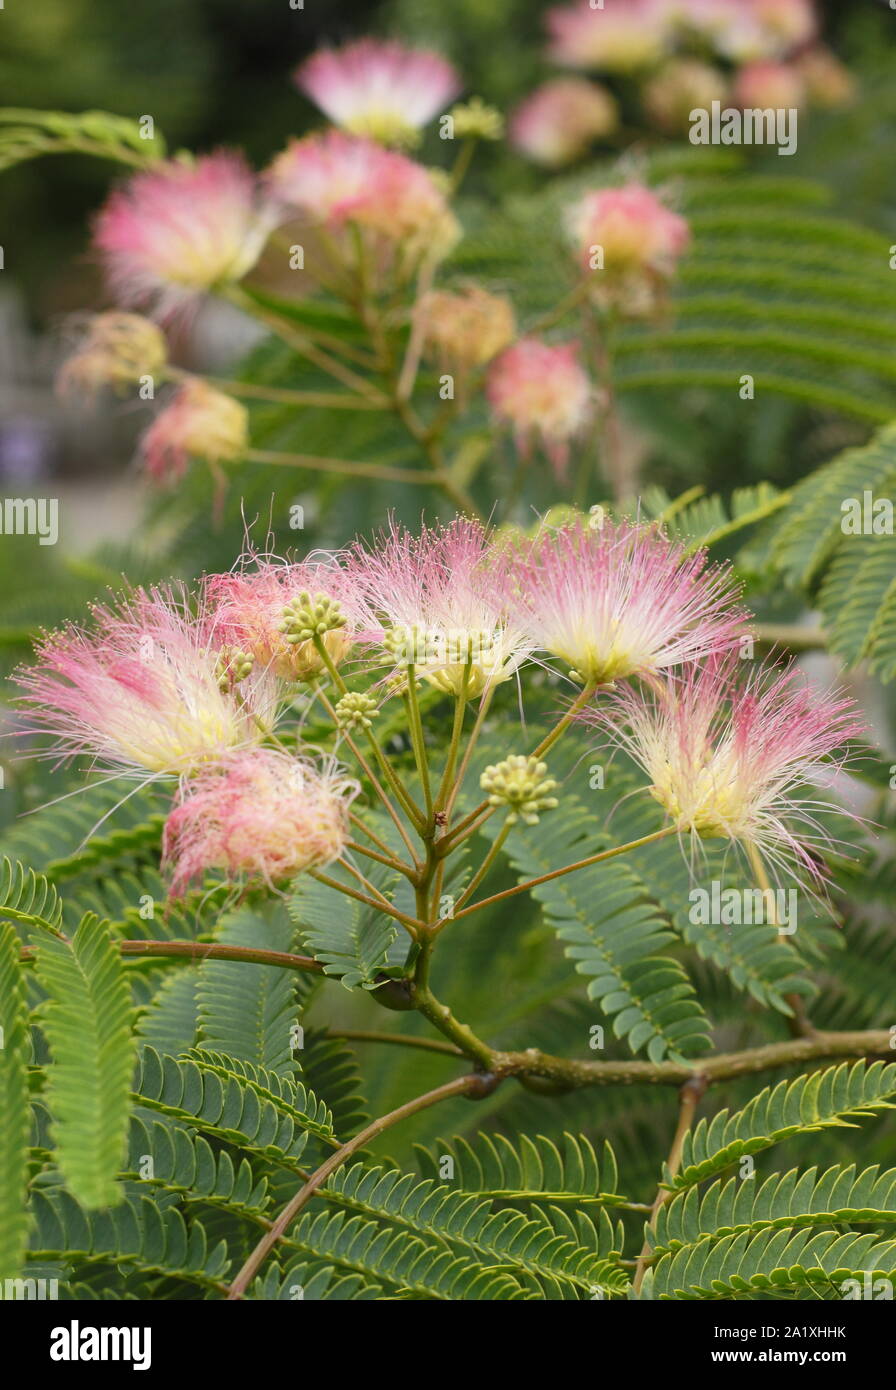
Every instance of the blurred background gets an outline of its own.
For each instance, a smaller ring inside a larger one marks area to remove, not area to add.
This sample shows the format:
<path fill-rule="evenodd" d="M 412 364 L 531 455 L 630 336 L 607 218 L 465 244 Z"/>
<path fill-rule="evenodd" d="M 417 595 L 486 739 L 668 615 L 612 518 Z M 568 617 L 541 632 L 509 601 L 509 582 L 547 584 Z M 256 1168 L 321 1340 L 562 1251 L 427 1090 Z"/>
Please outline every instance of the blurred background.
<path fill-rule="evenodd" d="M 150 114 L 172 150 L 241 145 L 259 167 L 291 136 L 320 123 L 319 115 L 290 81 L 298 62 L 320 44 L 374 32 L 433 45 L 457 62 L 468 89 L 507 112 L 540 82 L 557 74 L 545 55 L 545 4 L 532 0 L 383 0 L 379 2 L 306 0 L 304 9 L 292 9 L 286 0 L 33 0 L 3 10 L 0 85 L 6 106 L 73 111 L 101 109 L 134 118 Z M 149 416 L 135 401 L 104 401 L 97 410 L 58 401 L 53 390 L 53 375 L 65 351 L 67 316 L 109 304 L 89 249 L 90 219 L 121 172 L 112 162 L 69 155 L 34 160 L 2 172 L 4 273 L 0 279 L 0 481 L 6 489 L 50 483 L 65 505 L 64 549 L 87 554 L 98 540 L 123 534 L 139 517 L 143 485 L 132 465 L 135 438 Z M 856 86 L 853 100 L 834 111 L 814 110 L 801 126 L 798 157 L 782 161 L 771 151 L 754 150 L 750 157 L 773 173 L 820 179 L 833 191 L 835 208 L 876 229 L 894 227 L 893 137 L 896 132 L 896 85 L 892 80 L 896 16 L 886 0 L 827 0 L 819 5 L 824 41 L 845 64 Z M 726 436 L 728 411 L 716 404 L 679 443 L 692 477 L 684 478 L 673 460 L 664 482 L 674 485 L 697 480 L 718 488 L 763 477 L 784 485 L 837 447 L 864 437 L 847 422 L 816 440 L 818 422 L 790 402 L 777 400 L 762 408 L 763 427 L 753 440 Z M 175 351 L 188 366 L 222 368 L 242 355 L 253 339 L 245 323 L 224 305 L 206 308 Z M 473 196 L 529 189 L 545 175 L 505 146 L 483 148 L 469 180 Z M 644 127 L 634 133 L 640 147 L 669 137 Z M 439 158 L 438 140 L 431 134 L 421 155 Z"/>

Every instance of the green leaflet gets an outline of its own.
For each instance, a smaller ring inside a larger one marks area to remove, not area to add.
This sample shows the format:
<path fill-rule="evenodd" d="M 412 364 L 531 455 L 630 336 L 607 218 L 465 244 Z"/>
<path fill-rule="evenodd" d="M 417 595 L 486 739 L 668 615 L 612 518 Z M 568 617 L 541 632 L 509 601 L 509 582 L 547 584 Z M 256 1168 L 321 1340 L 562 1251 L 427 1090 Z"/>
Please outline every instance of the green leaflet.
<path fill-rule="evenodd" d="M 658 1252 L 696 1243 L 707 1233 L 721 1236 L 770 1227 L 796 1227 L 868 1222 L 896 1223 L 896 1168 L 881 1172 L 879 1164 L 858 1173 L 855 1164 L 842 1167 L 832 1166 L 820 1176 L 817 1168 L 772 1175 L 761 1184 L 737 1178 L 714 1182 L 702 1195 L 695 1187 L 686 1190 L 660 1209 L 652 1240 Z"/>
<path fill-rule="evenodd" d="M 847 1063 L 765 1088 L 742 1110 L 733 1114 L 723 1109 L 711 1119 L 703 1118 L 683 1139 L 680 1171 L 668 1185 L 675 1192 L 719 1173 L 743 1155 L 757 1152 L 793 1135 L 845 1124 L 881 1109 L 896 1108 L 892 1099 L 896 1094 L 896 1063 L 877 1062 L 870 1065 L 861 1062 Z"/>
<path fill-rule="evenodd" d="M 0 1254 L 0 1270 L 4 1277 L 12 1277 L 20 1269 L 30 1217 L 25 1203 L 30 1121 L 28 1098 L 27 1066 L 29 1054 L 28 1018 L 18 936 L 10 924 L 0 922 L 0 1069 Z"/>
<path fill-rule="evenodd" d="M 44 936 L 35 948 L 37 978 L 48 996 L 38 1015 L 50 1049 L 53 1064 L 48 1073 L 45 1095 L 51 1113 L 59 1167 L 72 1194 L 88 1208 L 112 1205 L 120 1198 L 115 1177 L 120 1166 L 125 1142 L 135 1050 L 132 1032 L 133 1012 L 121 957 L 111 939 L 107 925 L 88 914 L 70 942 L 54 936 Z"/>

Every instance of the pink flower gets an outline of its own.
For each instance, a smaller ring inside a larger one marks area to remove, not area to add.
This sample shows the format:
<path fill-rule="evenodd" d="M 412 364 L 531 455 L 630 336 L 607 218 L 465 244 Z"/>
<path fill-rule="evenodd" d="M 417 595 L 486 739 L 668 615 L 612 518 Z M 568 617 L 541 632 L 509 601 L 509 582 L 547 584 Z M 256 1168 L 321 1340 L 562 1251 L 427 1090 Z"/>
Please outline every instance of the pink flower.
<path fill-rule="evenodd" d="M 293 682 L 309 680 L 324 670 L 324 663 L 311 640 L 291 641 L 287 610 L 306 594 L 312 603 L 324 598 L 337 607 L 331 613 L 333 620 L 344 619 L 342 626 L 333 626 L 322 637 L 331 661 L 338 666 L 351 651 L 355 632 L 365 614 L 343 569 L 337 563 L 312 559 L 296 565 L 261 559 L 254 568 L 210 576 L 206 582 L 208 601 L 217 625 L 226 640 L 249 652 L 262 669 L 270 670 L 279 678 Z"/>
<path fill-rule="evenodd" d="M 231 754 L 222 764 L 205 768 L 181 786 L 176 803 L 166 822 L 163 839 L 163 866 L 171 873 L 171 895 L 178 898 L 191 883 L 210 870 L 222 870 L 229 879 L 259 880 L 271 887 L 286 883 L 300 873 L 327 864 L 341 855 L 347 841 L 349 805 L 358 788 L 332 766 L 320 768 L 271 748 Z"/>
<path fill-rule="evenodd" d="M 271 164 L 266 181 L 274 197 L 289 211 L 313 225 L 321 225 L 338 235 L 349 222 L 357 225 L 370 240 L 375 259 L 386 260 L 400 255 L 413 262 L 426 255 L 439 259 L 451 249 L 460 231 L 441 189 L 423 166 L 395 151 L 385 149 L 369 140 L 330 131 L 293 141 Z M 346 239 L 343 255 L 355 254 L 350 239 Z"/>
<path fill-rule="evenodd" d="M 654 192 L 641 184 L 632 183 L 619 188 L 609 188 L 587 194 L 569 213 L 569 225 L 577 253 L 584 269 L 596 275 L 619 278 L 632 277 L 653 277 L 664 281 L 672 276 L 677 261 L 689 245 L 690 233 L 685 219 L 669 210 Z M 599 266 L 593 269 L 597 250 L 601 253 Z"/>
<path fill-rule="evenodd" d="M 528 632 L 534 646 L 564 661 L 577 681 L 605 684 L 635 675 L 644 676 L 731 647 L 741 629 L 744 614 L 733 605 L 735 596 L 728 572 L 720 567 L 706 567 L 705 553 L 687 554 L 681 543 L 673 542 L 653 526 L 601 519 L 577 520 L 556 530 L 545 530 L 521 548 L 512 566 L 516 587 L 515 620 Z"/>
<path fill-rule="evenodd" d="M 508 123 L 510 142 L 525 155 L 540 164 L 550 167 L 559 167 L 576 159 L 585 153 L 592 142 L 612 132 L 618 124 L 618 110 L 615 100 L 606 89 L 583 79 L 572 77 L 557 79 L 543 84 L 519 105 Z"/>
<path fill-rule="evenodd" d="M 128 306 L 153 307 L 159 316 L 168 316 L 201 293 L 239 281 L 257 262 L 274 222 L 271 209 L 260 199 L 254 176 L 238 154 L 219 152 L 193 160 L 170 160 L 134 175 L 128 183 L 113 193 L 95 221 L 94 242 L 102 256 L 113 293 Z"/>
<path fill-rule="evenodd" d="M 70 627 L 48 636 L 38 645 L 36 664 L 17 674 L 34 724 L 25 732 L 50 734 L 61 759 L 83 754 L 112 771 L 182 774 L 219 759 L 229 750 L 257 743 L 276 715 L 277 687 L 263 672 L 252 672 L 240 684 L 238 697 L 220 688 L 221 646 L 207 613 L 191 614 L 184 594 L 170 589 L 137 590 L 123 597 L 116 607 L 96 606 L 92 632 Z"/>
<path fill-rule="evenodd" d="M 778 872 L 792 869 L 816 882 L 823 877 L 816 854 L 829 840 L 812 812 L 835 807 L 831 801 L 805 798 L 804 791 L 830 781 L 830 766 L 823 762 L 835 749 L 865 732 L 853 700 L 833 692 L 813 692 L 798 669 L 757 668 L 742 685 L 737 683 L 739 655 L 730 653 L 710 659 L 702 669 L 689 665 L 652 692 L 624 689 L 612 698 L 610 710 L 589 712 L 587 722 L 611 728 L 617 743 L 643 768 L 651 782 L 651 790 L 681 834 L 729 838 L 761 857 Z"/>
<path fill-rule="evenodd" d="M 593 403 L 593 392 L 590 379 L 578 362 L 578 344 L 549 345 L 537 338 L 528 336 L 509 348 L 490 366 L 486 385 L 486 394 L 495 419 L 512 425 L 519 448 L 525 452 L 534 437 L 541 442 L 558 473 L 563 473 L 567 464 L 569 442 L 582 430 L 590 415 Z"/>
<path fill-rule="evenodd" d="M 546 23 L 551 39 L 549 55 L 553 60 L 567 66 L 628 73 L 653 65 L 669 51 L 672 37 L 666 0 L 608 0 L 603 9 L 594 8 L 584 0 L 577 4 L 547 10 Z"/>
<path fill-rule="evenodd" d="M 799 109 L 805 104 L 806 92 L 804 75 L 796 65 L 769 61 L 759 61 L 744 66 L 737 74 L 731 99 L 735 105 L 744 109 Z"/>
<path fill-rule="evenodd" d="M 478 522 L 460 516 L 446 527 L 422 527 L 419 537 L 394 524 L 369 548 L 357 543 L 347 555 L 346 569 L 366 607 L 366 624 L 358 639 L 382 657 L 399 676 L 412 664 L 416 675 L 447 693 L 477 696 L 487 688 L 511 678 L 529 652 L 524 635 L 509 617 L 507 605 L 510 582 L 507 551 L 497 546 L 491 534 Z"/>
<path fill-rule="evenodd" d="M 172 401 L 156 417 L 140 440 L 140 453 L 148 473 L 155 482 L 177 482 L 185 473 L 190 456 L 214 464 L 231 461 L 243 456 L 249 445 L 248 412 L 240 402 L 210 386 L 200 378 L 189 378 L 179 388 Z"/>
<path fill-rule="evenodd" d="M 817 32 L 817 20 L 813 0 L 690 0 L 680 5 L 680 22 L 682 26 L 695 32 L 710 43 L 721 56 L 739 63 L 781 58 L 812 40 Z"/>
<path fill-rule="evenodd" d="M 337 125 L 357 135 L 364 135 L 388 144 L 412 142 L 417 132 L 459 92 L 461 84 L 454 67 L 434 51 L 410 49 L 398 42 L 364 38 L 339 48 L 318 51 L 302 64 L 295 76 L 298 87 Z"/>

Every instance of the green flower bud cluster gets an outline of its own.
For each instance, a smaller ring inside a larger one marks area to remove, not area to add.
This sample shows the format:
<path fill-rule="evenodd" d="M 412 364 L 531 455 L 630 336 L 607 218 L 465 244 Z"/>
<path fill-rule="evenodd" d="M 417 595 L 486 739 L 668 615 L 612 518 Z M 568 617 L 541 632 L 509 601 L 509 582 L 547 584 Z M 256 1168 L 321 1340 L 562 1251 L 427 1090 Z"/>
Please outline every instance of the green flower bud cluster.
<path fill-rule="evenodd" d="M 338 701 L 335 707 L 336 716 L 339 727 L 347 730 L 371 728 L 373 716 L 379 711 L 376 700 L 367 694 L 358 692 L 349 692 Z"/>
<path fill-rule="evenodd" d="M 496 764 L 488 766 L 481 775 L 480 786 L 488 795 L 489 804 L 496 806 L 504 804 L 510 809 L 506 821 L 512 825 L 519 819 L 530 825 L 538 824 L 540 812 L 555 808 L 558 804 L 557 798 L 551 795 L 558 785 L 555 780 L 547 776 L 547 764 L 531 756 L 513 755 Z"/>
<path fill-rule="evenodd" d="M 497 109 L 485 103 L 478 97 L 474 97 L 467 102 L 455 106 L 450 113 L 454 123 L 454 136 L 460 139 L 473 138 L 494 141 L 500 140 L 504 133 L 504 119 Z"/>
<path fill-rule="evenodd" d="M 215 666 L 215 675 L 219 689 L 224 693 L 228 693 L 251 673 L 254 665 L 254 656 L 234 646 L 223 646 L 218 654 Z"/>
<path fill-rule="evenodd" d="M 313 595 L 304 590 L 297 597 L 290 600 L 284 608 L 281 619 L 277 625 L 279 631 L 285 633 L 285 640 L 290 644 L 298 644 L 346 626 L 347 620 L 338 601 L 323 593 Z"/>

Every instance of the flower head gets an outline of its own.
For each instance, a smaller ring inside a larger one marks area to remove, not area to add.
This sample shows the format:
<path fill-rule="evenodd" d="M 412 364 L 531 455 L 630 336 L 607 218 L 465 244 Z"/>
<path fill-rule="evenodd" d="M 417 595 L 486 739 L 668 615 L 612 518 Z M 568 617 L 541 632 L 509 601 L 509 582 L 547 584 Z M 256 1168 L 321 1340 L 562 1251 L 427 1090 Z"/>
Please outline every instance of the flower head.
<path fill-rule="evenodd" d="M 167 345 L 165 337 L 156 324 L 138 315 L 122 312 L 109 312 L 91 316 L 87 321 L 75 352 L 64 363 L 57 376 L 57 389 L 62 396 L 79 394 L 93 397 L 103 387 L 124 387 L 133 385 L 144 375 L 154 376 L 163 370 L 167 362 Z"/>
<path fill-rule="evenodd" d="M 337 49 L 320 50 L 305 61 L 294 76 L 298 86 L 336 125 L 354 134 L 367 136 L 387 144 L 409 144 L 421 129 L 459 93 L 461 84 L 454 67 L 434 51 L 410 49 L 398 42 L 363 38 Z"/>
<path fill-rule="evenodd" d="M 274 222 L 273 211 L 260 198 L 254 176 L 241 157 L 223 151 L 193 160 L 170 160 L 134 175 L 128 183 L 113 193 L 96 219 L 94 242 L 101 254 L 113 292 L 127 305 L 153 307 L 160 316 L 168 316 L 200 293 L 239 281 L 257 262 Z"/>
<path fill-rule="evenodd" d="M 533 756 L 511 755 L 500 763 L 487 766 L 480 777 L 480 786 L 488 795 L 489 804 L 496 807 L 504 805 L 509 809 L 505 820 L 511 825 L 521 819 L 528 825 L 538 824 L 540 813 L 557 807 L 559 801 L 552 794 L 559 784 L 548 776 L 547 764 Z"/>
<path fill-rule="evenodd" d="M 240 681 L 237 692 L 220 686 L 220 642 L 207 612 L 191 613 L 184 595 L 169 589 L 138 590 L 124 597 L 116 607 L 96 606 L 92 631 L 71 627 L 47 636 L 38 647 L 36 664 L 17 675 L 34 725 L 26 732 L 51 734 L 60 758 L 84 754 L 110 770 L 182 774 L 219 759 L 230 749 L 254 744 L 272 724 L 276 713 L 276 689 L 263 672 L 253 672 Z"/>
<path fill-rule="evenodd" d="M 232 461 L 241 457 L 249 446 L 249 416 L 244 405 L 198 378 L 188 378 L 178 389 L 173 399 L 157 416 L 140 439 L 140 455 L 152 480 L 159 482 L 179 480 L 185 472 L 190 458 L 194 457 L 215 464 Z"/>
<path fill-rule="evenodd" d="M 578 681 L 600 684 L 651 674 L 733 645 L 742 626 L 743 614 L 735 607 L 728 572 L 718 567 L 707 568 L 705 553 L 689 554 L 653 526 L 604 519 L 597 527 L 577 520 L 554 531 L 543 530 L 516 555 L 513 568 L 517 589 L 514 613 L 537 647 L 565 661 Z"/>
<path fill-rule="evenodd" d="M 815 853 L 827 840 L 812 811 L 832 805 L 800 794 L 829 780 L 830 768 L 822 761 L 836 749 L 864 732 L 854 701 L 836 693 L 813 691 L 799 670 L 756 669 L 742 685 L 736 682 L 740 661 L 736 652 L 710 659 L 702 668 L 691 664 L 670 676 L 664 687 L 640 694 L 630 688 L 618 691 L 604 715 L 595 708 L 586 720 L 611 729 L 617 741 L 647 773 L 653 797 L 658 800 L 679 832 L 704 837 L 725 837 L 758 854 L 775 869 L 792 867 L 817 880 L 821 875 Z"/>
<path fill-rule="evenodd" d="M 805 85 L 806 95 L 810 103 L 826 109 L 834 109 L 851 104 L 856 94 L 856 83 L 851 73 L 829 49 L 819 44 L 804 52 L 794 62 Z"/>
<path fill-rule="evenodd" d="M 512 304 L 506 298 L 492 294 L 475 285 L 469 285 L 458 291 L 431 291 L 420 300 L 417 311 L 424 329 L 426 344 L 446 369 L 462 372 L 469 368 L 484 365 L 511 342 L 515 333 L 515 317 Z"/>
<path fill-rule="evenodd" d="M 691 30 L 710 43 L 718 54 L 737 63 L 781 58 L 812 40 L 817 30 L 817 20 L 813 0 L 688 0 L 687 4 L 679 4 L 679 22 L 682 28 Z"/>
<path fill-rule="evenodd" d="M 612 132 L 618 124 L 618 109 L 615 100 L 605 88 L 581 78 L 569 77 L 549 81 L 539 87 L 517 107 L 510 120 L 509 133 L 511 143 L 525 155 L 537 163 L 554 168 L 567 164 L 583 155 L 594 141 Z"/>
<path fill-rule="evenodd" d="M 771 61 L 756 61 L 741 68 L 736 77 L 732 94 L 732 100 L 736 106 L 746 109 L 800 109 L 806 102 L 806 86 L 804 77 L 798 65 Z"/>
<path fill-rule="evenodd" d="M 460 232 L 441 187 L 426 168 L 398 152 L 385 149 L 373 141 L 332 130 L 292 141 L 268 168 L 267 183 L 273 196 L 292 213 L 339 236 L 349 222 L 355 224 L 372 243 L 373 260 L 382 262 L 400 254 L 413 264 L 425 255 L 436 259 L 448 253 Z"/>
<path fill-rule="evenodd" d="M 619 188 L 609 188 L 587 194 L 569 213 L 569 230 L 579 259 L 585 271 L 593 276 L 597 292 L 620 296 L 631 310 L 639 309 L 642 295 L 649 302 L 652 289 L 671 278 L 678 260 L 689 244 L 690 234 L 686 220 L 670 210 L 651 190 L 640 184 L 633 183 Z M 600 253 L 597 268 L 593 269 L 596 252 Z"/>
<path fill-rule="evenodd" d="M 506 601 L 509 584 L 506 556 L 481 524 L 460 516 L 447 527 L 423 527 L 418 537 L 395 525 L 370 548 L 357 543 L 347 559 L 347 569 L 365 603 L 369 617 L 358 639 L 381 654 L 396 675 L 413 665 L 415 675 L 447 693 L 477 696 L 490 686 L 510 679 L 528 653 L 525 637 L 508 616 Z"/>
<path fill-rule="evenodd" d="M 535 337 L 527 337 L 508 348 L 490 367 L 486 385 L 486 395 L 495 418 L 512 426 L 519 449 L 526 451 L 534 438 L 539 439 L 559 474 L 565 470 L 569 444 L 587 422 L 593 406 L 593 390 L 591 382 L 578 360 L 578 344 L 550 345 Z"/>
<path fill-rule="evenodd" d="M 694 109 L 710 110 L 714 101 L 725 102 L 728 88 L 727 80 L 720 70 L 710 64 L 691 58 L 678 58 L 670 61 L 645 85 L 643 99 L 647 115 L 660 129 L 672 135 L 681 134 L 689 129 L 691 113 Z"/>
<path fill-rule="evenodd" d="M 260 667 L 289 682 L 309 680 L 325 670 L 325 662 L 314 643 L 312 628 L 319 634 L 331 663 L 340 666 L 350 651 L 363 614 L 343 570 L 335 563 L 311 560 L 297 565 L 261 559 L 254 567 L 208 577 L 205 592 L 221 634 L 251 654 Z M 313 622 L 309 609 L 326 607 L 330 618 L 325 623 Z"/>
<path fill-rule="evenodd" d="M 231 879 L 259 880 L 271 887 L 287 882 L 303 871 L 327 864 L 341 855 L 348 837 L 348 810 L 357 787 L 332 766 L 322 768 L 271 748 L 234 753 L 220 764 L 203 769 L 180 787 L 177 801 L 166 822 L 163 839 L 163 864 L 171 876 L 171 896 L 181 896 L 187 886 L 210 870 L 221 870 Z"/>
<path fill-rule="evenodd" d="M 551 40 L 549 54 L 554 61 L 572 67 L 628 73 L 653 65 L 668 52 L 672 39 L 672 32 L 665 0 L 627 0 L 624 4 L 612 3 L 603 8 L 593 7 L 585 0 L 575 4 L 548 10 L 546 21 Z"/>

